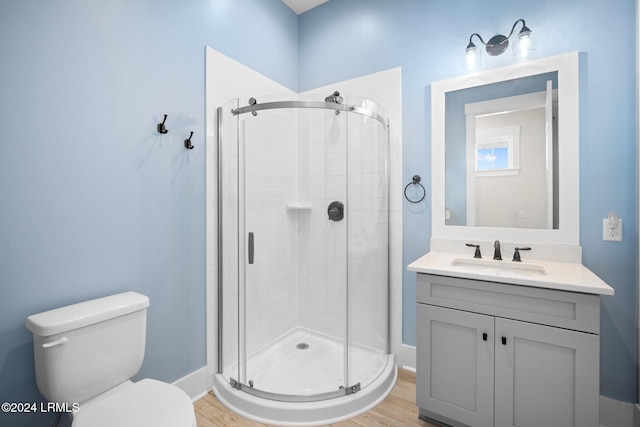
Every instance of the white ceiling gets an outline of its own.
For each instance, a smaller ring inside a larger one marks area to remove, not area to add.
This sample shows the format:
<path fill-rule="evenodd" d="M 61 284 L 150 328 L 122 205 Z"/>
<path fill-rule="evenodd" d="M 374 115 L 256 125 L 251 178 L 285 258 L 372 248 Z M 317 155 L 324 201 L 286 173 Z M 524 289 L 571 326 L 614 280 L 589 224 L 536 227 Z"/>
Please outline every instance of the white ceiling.
<path fill-rule="evenodd" d="M 285 4 L 297 14 L 299 15 L 329 0 L 282 0 Z"/>

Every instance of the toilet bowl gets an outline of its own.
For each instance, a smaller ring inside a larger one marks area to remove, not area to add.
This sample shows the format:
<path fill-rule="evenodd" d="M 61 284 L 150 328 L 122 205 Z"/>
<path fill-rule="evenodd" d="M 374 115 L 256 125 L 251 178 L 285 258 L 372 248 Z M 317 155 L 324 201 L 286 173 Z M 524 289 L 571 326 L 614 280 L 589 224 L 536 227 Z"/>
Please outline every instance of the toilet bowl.
<path fill-rule="evenodd" d="M 46 399 L 72 408 L 72 427 L 142 427 L 146 426 L 163 427 L 197 427 L 193 405 L 187 394 L 176 386 L 152 379 L 144 379 L 132 383 L 131 378 L 139 372 L 144 356 L 146 329 L 146 312 L 150 302 L 146 296 L 133 292 L 127 292 L 80 303 L 29 316 L 26 321 L 27 328 L 33 333 L 36 379 L 39 390 Z"/>
<path fill-rule="evenodd" d="M 178 388 L 169 384 L 151 379 L 143 379 L 98 400 L 80 406 L 80 411 L 74 415 L 72 427 L 150 426 L 175 426 L 196 427 L 196 423 L 192 403 L 186 394 Z"/>

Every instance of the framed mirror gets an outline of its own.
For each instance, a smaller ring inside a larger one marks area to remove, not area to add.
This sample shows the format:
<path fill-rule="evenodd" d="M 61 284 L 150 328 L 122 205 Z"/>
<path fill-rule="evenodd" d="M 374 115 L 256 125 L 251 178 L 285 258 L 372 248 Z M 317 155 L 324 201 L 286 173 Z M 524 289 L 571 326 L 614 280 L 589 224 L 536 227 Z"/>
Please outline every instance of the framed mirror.
<path fill-rule="evenodd" d="M 432 175 L 433 189 L 432 238 L 477 241 L 501 240 L 524 243 L 579 245 L 579 86 L 578 53 L 574 52 L 432 83 Z"/>

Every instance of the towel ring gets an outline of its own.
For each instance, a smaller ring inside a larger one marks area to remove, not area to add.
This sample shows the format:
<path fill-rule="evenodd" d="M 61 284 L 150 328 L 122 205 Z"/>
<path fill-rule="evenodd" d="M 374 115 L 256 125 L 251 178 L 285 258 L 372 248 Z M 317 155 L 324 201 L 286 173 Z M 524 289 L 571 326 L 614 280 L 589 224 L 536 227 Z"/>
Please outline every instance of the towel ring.
<path fill-rule="evenodd" d="M 404 195 L 407 200 L 411 203 L 418 203 L 422 201 L 426 196 L 426 190 L 422 184 L 420 183 L 421 179 L 422 178 L 418 175 L 414 175 L 411 182 L 406 185 L 404 189 Z M 410 185 L 415 185 L 421 187 L 423 192 L 422 197 L 418 200 L 411 200 L 407 195 L 407 190 Z"/>

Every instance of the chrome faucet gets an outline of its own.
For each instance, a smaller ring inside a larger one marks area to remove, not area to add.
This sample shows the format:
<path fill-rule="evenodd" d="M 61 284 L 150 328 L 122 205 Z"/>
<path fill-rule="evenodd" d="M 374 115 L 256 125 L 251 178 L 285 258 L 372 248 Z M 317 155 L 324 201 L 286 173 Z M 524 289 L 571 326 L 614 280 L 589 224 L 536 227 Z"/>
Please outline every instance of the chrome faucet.
<path fill-rule="evenodd" d="M 494 255 L 493 259 L 496 260 L 502 260 L 501 254 L 500 243 L 497 239 L 494 243 Z"/>

